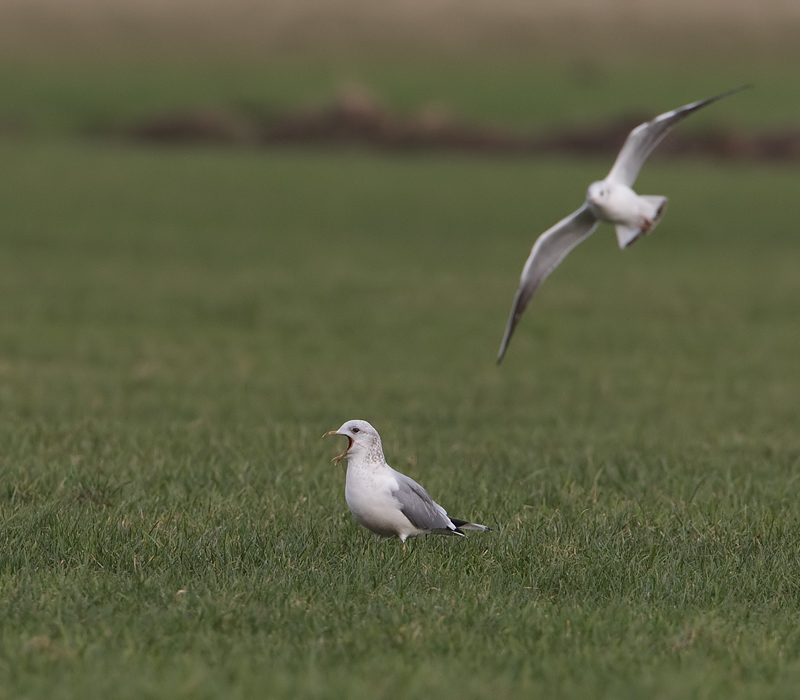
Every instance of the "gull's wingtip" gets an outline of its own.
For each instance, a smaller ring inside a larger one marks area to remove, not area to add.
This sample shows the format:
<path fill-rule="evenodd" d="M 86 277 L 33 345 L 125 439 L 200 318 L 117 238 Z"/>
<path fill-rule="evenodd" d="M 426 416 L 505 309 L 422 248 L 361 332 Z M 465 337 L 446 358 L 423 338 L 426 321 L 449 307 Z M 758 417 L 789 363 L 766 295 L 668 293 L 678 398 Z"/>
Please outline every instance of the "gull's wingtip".
<path fill-rule="evenodd" d="M 725 98 L 746 90 L 750 89 L 754 87 L 754 83 L 750 83 L 732 89 L 719 94 L 705 100 L 700 101 L 701 106 L 712 103 Z"/>
<path fill-rule="evenodd" d="M 753 83 L 740 86 L 712 96 L 707 98 L 698 100 L 656 117 L 655 122 L 666 120 L 671 120 L 670 123 L 682 119 L 698 110 L 718 101 L 753 87 Z M 652 123 L 648 122 L 641 126 Z"/>
<path fill-rule="evenodd" d="M 505 347 L 501 345 L 501 348 L 496 359 L 496 365 L 499 366 L 502 362 L 505 352 Z"/>
<path fill-rule="evenodd" d="M 500 347 L 496 361 L 496 365 L 498 366 L 501 364 L 508 347 L 511 336 L 513 333 L 514 327 L 512 326 L 506 329 L 503 340 Z"/>
<path fill-rule="evenodd" d="M 743 91 L 751 89 L 755 87 L 754 83 L 749 83 L 730 90 L 718 96 L 719 99 L 733 95 Z"/>
<path fill-rule="evenodd" d="M 745 90 L 750 89 L 754 87 L 754 83 L 748 83 L 727 91 L 719 95 L 719 97 L 723 97 L 732 95 Z"/>
<path fill-rule="evenodd" d="M 520 317 L 528 302 L 526 301 L 520 305 L 520 297 L 523 287 L 520 287 L 517 292 L 508 321 L 497 357 L 496 364 L 500 365 L 508 348 Z"/>
<path fill-rule="evenodd" d="M 484 525 L 456 518 L 449 518 L 457 530 L 488 532 L 492 529 Z"/>

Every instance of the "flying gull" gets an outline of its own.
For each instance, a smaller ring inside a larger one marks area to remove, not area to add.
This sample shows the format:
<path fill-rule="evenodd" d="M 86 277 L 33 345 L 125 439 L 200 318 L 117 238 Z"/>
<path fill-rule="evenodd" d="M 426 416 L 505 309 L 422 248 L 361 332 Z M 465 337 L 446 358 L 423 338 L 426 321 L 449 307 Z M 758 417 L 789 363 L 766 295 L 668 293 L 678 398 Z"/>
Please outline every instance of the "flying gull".
<path fill-rule="evenodd" d="M 636 127 L 628 136 L 611 170 L 604 180 L 594 182 L 589 186 L 585 203 L 576 211 L 540 235 L 536 241 L 523 269 L 519 286 L 501 345 L 497 362 L 501 362 L 519 319 L 539 286 L 568 253 L 579 243 L 593 233 L 601 220 L 615 225 L 619 246 L 624 249 L 643 236 L 653 231 L 663 216 L 667 198 L 662 196 L 637 195 L 631 188 L 646 158 L 675 124 L 694 112 L 716 101 L 745 89 L 738 88 L 710 98 L 692 103 L 661 115 Z"/>
<path fill-rule="evenodd" d="M 398 537 L 404 544 L 408 537 L 431 533 L 464 536 L 464 530 L 488 531 L 486 526 L 450 517 L 445 510 L 432 499 L 425 489 L 412 479 L 393 469 L 386 463 L 379 434 L 371 424 L 362 420 L 350 420 L 342 425 L 338 430 L 325 433 L 324 437 L 335 434 L 345 436 L 348 440 L 348 448 L 333 460 L 337 465 L 344 457 L 348 459 L 345 493 L 346 501 L 351 512 L 359 523 L 380 537 Z"/>

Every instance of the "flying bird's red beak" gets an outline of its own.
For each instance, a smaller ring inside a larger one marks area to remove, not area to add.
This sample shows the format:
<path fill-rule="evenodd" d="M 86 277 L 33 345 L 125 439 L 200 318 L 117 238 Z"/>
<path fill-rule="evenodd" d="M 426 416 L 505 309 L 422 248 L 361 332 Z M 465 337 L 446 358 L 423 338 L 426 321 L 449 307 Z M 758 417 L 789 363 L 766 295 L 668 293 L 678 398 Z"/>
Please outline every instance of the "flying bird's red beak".
<path fill-rule="evenodd" d="M 344 435 L 348 440 L 348 446 L 344 452 L 332 459 L 332 462 L 337 465 L 344 459 L 353 444 L 353 440 L 348 435 Z M 332 430 L 327 432 L 322 436 L 323 438 L 331 435 L 335 435 L 340 434 L 337 430 Z"/>

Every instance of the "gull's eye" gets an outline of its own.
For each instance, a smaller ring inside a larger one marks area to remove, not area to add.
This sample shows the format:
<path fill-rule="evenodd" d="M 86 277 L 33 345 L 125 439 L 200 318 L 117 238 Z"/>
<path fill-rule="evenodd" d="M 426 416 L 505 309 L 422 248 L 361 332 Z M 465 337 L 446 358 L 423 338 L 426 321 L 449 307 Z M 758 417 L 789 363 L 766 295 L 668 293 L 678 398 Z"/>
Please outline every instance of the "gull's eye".
<path fill-rule="evenodd" d="M 354 427 L 350 430 L 354 433 L 356 433 L 360 432 L 360 429 L 358 427 Z"/>

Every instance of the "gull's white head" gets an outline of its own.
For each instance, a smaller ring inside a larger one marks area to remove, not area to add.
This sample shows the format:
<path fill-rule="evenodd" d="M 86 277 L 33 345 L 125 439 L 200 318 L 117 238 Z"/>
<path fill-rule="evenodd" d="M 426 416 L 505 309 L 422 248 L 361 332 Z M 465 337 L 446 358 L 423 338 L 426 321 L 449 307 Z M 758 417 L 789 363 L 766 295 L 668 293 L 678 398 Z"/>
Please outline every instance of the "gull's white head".
<path fill-rule="evenodd" d="M 349 440 L 347 449 L 333 460 L 336 465 L 346 456 L 348 460 L 361 456 L 382 460 L 383 456 L 381 439 L 378 433 L 372 425 L 362 420 L 351 420 L 344 423 L 338 430 L 325 433 L 324 437 L 335 434 L 345 436 Z"/>
<path fill-rule="evenodd" d="M 611 193 L 611 188 L 608 182 L 604 181 L 595 181 L 589 187 L 587 193 L 587 202 L 591 205 L 602 207 L 607 204 Z"/>

